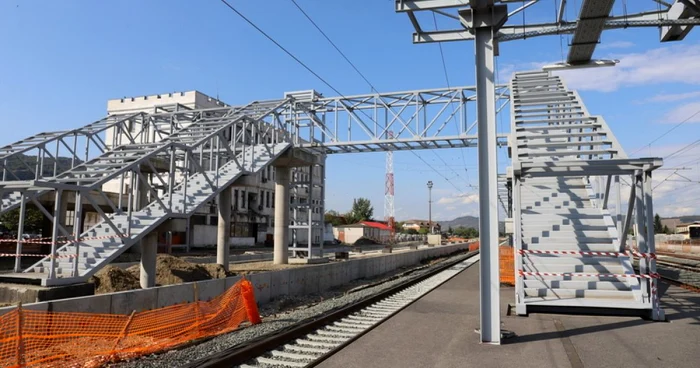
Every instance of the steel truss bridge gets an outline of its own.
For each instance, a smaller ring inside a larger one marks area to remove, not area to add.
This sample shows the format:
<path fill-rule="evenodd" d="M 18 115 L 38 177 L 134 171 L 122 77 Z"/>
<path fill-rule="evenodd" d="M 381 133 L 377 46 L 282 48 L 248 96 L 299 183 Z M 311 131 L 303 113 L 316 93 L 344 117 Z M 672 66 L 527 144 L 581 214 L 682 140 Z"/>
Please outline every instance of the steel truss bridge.
<path fill-rule="evenodd" d="M 500 42 L 546 35 L 573 34 L 567 60 L 556 67 L 607 65 L 615 63 L 591 59 L 602 32 L 609 28 L 660 27 L 662 41 L 682 40 L 699 20 L 698 0 L 657 1 L 664 9 L 612 17 L 613 0 L 583 0 L 576 22 L 564 20 L 565 0 L 560 0 L 556 19 L 539 24 L 513 24 L 513 16 L 545 1 L 495 0 L 396 0 L 396 11 L 406 13 L 415 30 L 413 37 L 415 43 L 475 40 L 477 86 L 325 98 L 314 91 L 290 92 L 278 100 L 258 101 L 242 106 L 195 110 L 164 106 L 154 113 L 113 115 L 71 131 L 42 133 L 0 149 L 0 214 L 19 207 L 20 219 L 15 272 L 2 279 L 54 285 L 83 282 L 134 244 L 148 238 L 169 220 L 188 218 L 243 177 L 259 172 L 268 166 L 320 168 L 329 154 L 469 147 L 478 147 L 480 165 L 481 279 L 481 342 L 500 343 L 500 317 L 498 296 L 497 219 L 496 204 L 500 201 L 513 221 L 517 279 L 516 294 L 518 313 L 537 307 L 578 306 L 601 307 L 615 298 L 615 308 L 651 310 L 655 319 L 661 319 L 656 290 L 653 234 L 648 233 L 653 210 L 650 186 L 651 173 L 661 161 L 628 159 L 603 120 L 588 113 L 579 96 L 558 78 L 541 71 L 517 74 L 509 86 L 498 86 L 494 80 L 494 60 Z M 28 268 L 21 269 L 23 221 L 27 203 L 33 203 L 52 223 L 50 255 Z M 304 187 L 319 200 L 293 204 L 295 218 L 281 217 L 280 230 L 309 231 L 307 253 L 311 254 L 311 233 L 320 230 L 323 222 L 310 214 L 323 212 L 323 184 L 292 175 L 291 182 L 278 182 L 278 188 Z M 613 215 L 607 207 L 611 185 L 627 174 L 634 185 L 623 224 L 619 205 Z M 648 230 L 638 234 L 640 274 L 631 269 L 625 238 L 634 211 L 637 225 Z M 455 20 L 453 28 L 428 32 L 418 21 L 422 10 Z M 509 145 L 514 167 L 497 186 L 496 147 Z M 511 110 L 511 133 L 496 132 L 495 115 L 509 105 Z M 98 213 L 100 220 L 91 226 L 82 226 L 82 211 Z M 72 203 L 75 215 L 71 222 L 63 216 Z M 103 187 L 117 182 L 118 192 L 108 194 Z M 601 267 L 609 268 L 610 273 L 593 273 Z M 290 203 L 288 192 L 278 203 Z M 555 228 L 541 220 L 558 222 Z M 540 256 L 546 251 L 557 256 Z"/>
<path fill-rule="evenodd" d="M 36 206 L 53 224 L 50 242 L 52 255 L 24 270 L 20 266 L 22 243 L 18 242 L 15 274 L 6 276 L 50 285 L 82 282 L 127 249 L 171 219 L 186 219 L 241 177 L 258 172 L 269 165 L 303 167 L 309 170 L 323 166 L 328 154 L 468 147 L 476 146 L 476 135 L 470 135 L 476 125 L 474 110 L 467 107 L 475 102 L 475 86 L 443 89 L 408 91 L 326 98 L 314 91 L 289 92 L 280 100 L 256 101 L 244 106 L 193 110 L 175 106 L 160 106 L 156 112 L 109 116 L 80 128 L 68 131 L 42 133 L 1 148 L 0 163 L 2 171 L 0 214 L 20 207 L 23 219 L 27 202 Z M 314 217 L 312 213 L 323 213 L 323 182 L 313 182 L 312 176 L 299 173 L 292 174 L 292 193 L 305 189 L 314 197 L 306 203 L 293 203 L 292 232 L 307 231 L 309 235 L 322 231 L 322 215 Z M 102 221 L 90 227 L 81 225 L 83 211 L 97 212 Z M 499 86 L 497 99 L 500 111 L 508 106 L 508 86 Z M 292 251 L 311 251 L 312 236 L 308 236 L 307 248 L 293 244 Z M 508 138 L 505 133 L 498 136 L 498 145 L 505 146 Z M 64 218 L 69 206 L 75 211 L 73 220 Z M 117 189 L 112 193 L 103 189 L 110 185 Z"/>

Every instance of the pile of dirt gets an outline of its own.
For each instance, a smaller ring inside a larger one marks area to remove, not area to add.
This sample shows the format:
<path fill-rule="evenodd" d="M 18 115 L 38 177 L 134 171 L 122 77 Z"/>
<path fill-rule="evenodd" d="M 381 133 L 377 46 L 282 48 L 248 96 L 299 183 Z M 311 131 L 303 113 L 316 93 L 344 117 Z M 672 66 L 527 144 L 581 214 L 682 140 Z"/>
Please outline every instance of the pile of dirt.
<path fill-rule="evenodd" d="M 137 275 L 115 266 L 108 265 L 96 273 L 89 281 L 95 284 L 95 294 L 99 294 L 123 291 L 131 290 L 140 288 L 138 273 Z"/>
<path fill-rule="evenodd" d="M 206 280 L 216 278 L 223 278 L 233 275 L 232 273 L 226 273 L 221 265 L 213 264 L 197 264 L 188 262 L 180 258 L 167 255 L 158 255 L 156 267 L 156 285 L 167 285 Z M 128 268 L 127 271 L 132 274 L 138 279 L 140 274 L 139 264 Z"/>
<path fill-rule="evenodd" d="M 362 237 L 358 239 L 353 245 L 357 246 L 366 245 L 374 245 L 378 244 L 378 243 L 371 239 L 363 237 Z"/>

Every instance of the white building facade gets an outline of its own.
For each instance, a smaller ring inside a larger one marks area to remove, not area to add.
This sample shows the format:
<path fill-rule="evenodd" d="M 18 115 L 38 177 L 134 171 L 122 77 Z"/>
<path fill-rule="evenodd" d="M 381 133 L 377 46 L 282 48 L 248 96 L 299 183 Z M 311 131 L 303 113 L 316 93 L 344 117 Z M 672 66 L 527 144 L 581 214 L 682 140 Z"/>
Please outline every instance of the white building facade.
<path fill-rule="evenodd" d="M 244 176 L 238 180 L 229 188 L 232 192 L 231 231 L 230 245 L 239 246 L 272 245 L 273 241 L 275 194 L 275 167 L 269 166 L 256 174 Z M 109 114 L 155 113 L 185 109 L 201 109 L 231 106 L 197 91 L 186 91 L 166 94 L 132 97 L 109 100 L 107 104 Z M 309 167 L 292 169 L 290 218 L 293 226 L 298 219 L 302 223 L 307 221 L 310 210 L 314 222 L 323 221 L 322 200 L 325 181 L 323 165 L 314 166 L 310 178 Z M 180 244 L 195 247 L 216 246 L 216 239 L 218 218 L 215 202 L 201 207 L 187 222 L 176 222 L 174 234 L 171 239 L 159 234 L 159 243 L 170 242 L 175 246 Z M 307 245 L 308 232 L 297 230 L 289 238 L 292 243 L 296 242 L 301 246 Z M 112 131 L 107 131 L 105 143 L 119 145 L 121 132 Z M 105 192 L 118 193 L 120 182 L 116 180 L 102 186 Z M 317 244 L 323 241 L 323 229 L 312 234 L 312 243 Z M 160 140 L 157 134 L 148 134 L 147 143 Z M 318 186 L 310 189 L 296 183 L 318 183 Z M 127 186 L 122 193 L 129 192 Z M 308 206 L 310 200 L 314 206 Z"/>

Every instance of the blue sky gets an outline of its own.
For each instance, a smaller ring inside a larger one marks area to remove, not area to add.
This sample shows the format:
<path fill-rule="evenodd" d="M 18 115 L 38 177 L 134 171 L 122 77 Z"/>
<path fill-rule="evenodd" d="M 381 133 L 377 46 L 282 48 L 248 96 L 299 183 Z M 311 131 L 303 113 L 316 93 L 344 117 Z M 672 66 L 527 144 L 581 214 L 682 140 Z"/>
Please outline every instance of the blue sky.
<path fill-rule="evenodd" d="M 7 0 L 0 3 L 0 93 L 0 146 L 42 131 L 75 128 L 105 116 L 107 99 L 196 89 L 232 104 L 282 97 L 285 91 L 315 89 L 330 97 L 334 93 L 218 1 L 32 1 Z M 700 77 L 695 67 L 700 59 L 700 31 L 695 30 L 682 42 L 660 44 L 657 29 L 632 29 L 606 32 L 595 56 L 621 59 L 617 67 L 563 73 L 569 87 L 579 90 L 591 114 L 603 115 L 628 154 L 635 152 L 677 123 L 700 110 Z M 391 91 L 446 87 L 438 44 L 415 45 L 411 43 L 412 26 L 405 15 L 393 12 L 393 1 L 338 1 L 297 0 L 304 9 L 380 91 Z M 397 219 L 427 217 L 427 180 L 433 180 L 434 217 L 440 220 L 477 212 L 473 186 L 477 183 L 477 165 L 475 149 L 418 152 L 432 169 L 408 152 L 395 153 Z M 232 1 L 233 5 L 332 84 L 345 95 L 371 92 L 369 87 L 288 0 L 271 2 Z M 378 218 L 383 214 L 385 154 L 334 155 L 328 159 L 326 209 L 348 211 L 355 196 L 371 198 Z M 546 63 L 561 61 L 569 38 L 555 36 L 503 43 L 498 61 L 500 79 L 506 81 L 513 71 L 534 69 Z M 700 185 L 675 176 L 661 183 L 672 171 L 657 172 L 656 209 L 664 216 L 699 213 Z M 443 43 L 450 85 L 474 85 L 473 45 L 469 42 Z M 700 114 L 635 156 L 665 156 L 700 137 Z M 689 162 L 679 174 L 699 182 L 700 149 L 696 147 L 666 162 L 667 168 Z M 553 2 L 545 0 L 524 12 L 527 23 L 552 19 Z M 629 10 L 656 8 L 652 0 L 640 0 L 629 3 Z M 509 165 L 504 151 L 498 155 L 501 169 Z M 499 131 L 509 126 L 508 114 L 500 118 Z M 455 22 L 440 16 L 437 21 L 443 28 Z M 622 14 L 621 5 L 616 5 L 615 14 Z M 576 17 L 571 10 L 568 19 Z"/>

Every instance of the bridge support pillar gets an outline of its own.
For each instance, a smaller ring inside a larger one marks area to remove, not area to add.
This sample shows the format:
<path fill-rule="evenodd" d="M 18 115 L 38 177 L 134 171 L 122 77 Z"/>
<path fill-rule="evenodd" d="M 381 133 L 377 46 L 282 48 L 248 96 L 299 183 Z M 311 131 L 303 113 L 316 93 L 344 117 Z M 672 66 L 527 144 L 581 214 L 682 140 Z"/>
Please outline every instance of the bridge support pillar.
<path fill-rule="evenodd" d="M 291 169 L 287 166 L 279 166 L 275 168 L 276 172 L 275 177 L 275 214 L 274 237 L 274 247 L 273 264 L 288 264 L 289 229 L 289 222 L 290 200 L 289 191 L 290 173 Z"/>
<path fill-rule="evenodd" d="M 222 265 L 225 270 L 229 271 L 229 257 L 230 251 L 229 244 L 231 225 L 231 188 L 229 187 L 218 194 L 217 209 L 218 213 L 217 232 L 217 264 Z"/>
<path fill-rule="evenodd" d="M 158 239 L 157 232 L 154 231 L 146 235 L 141 242 L 142 249 L 141 249 L 140 272 L 140 285 L 142 289 L 154 287 L 156 284 L 156 272 L 157 250 L 157 241 Z"/>
<path fill-rule="evenodd" d="M 139 176 L 139 173 L 134 173 L 136 176 L 135 180 L 136 182 L 135 188 L 136 192 L 135 197 L 137 203 L 136 207 L 139 211 L 149 205 L 148 197 L 148 193 L 149 189 L 147 184 L 142 181 Z M 132 246 L 132 252 L 139 254 L 143 251 L 145 240 L 147 238 L 143 238 L 140 242 L 137 243 Z M 146 177 L 147 177 L 148 173 L 140 173 Z"/>
<path fill-rule="evenodd" d="M 508 17 L 507 5 L 496 5 L 493 0 L 482 0 L 480 1 L 471 1 L 471 9 L 459 10 L 460 20 L 475 36 L 475 51 L 478 133 L 479 207 L 480 261 L 480 339 L 481 343 L 500 344 L 500 300 L 498 233 L 497 155 L 495 73 L 495 57 L 498 45 L 493 36 L 506 21 Z"/>
<path fill-rule="evenodd" d="M 55 215 L 59 222 L 59 225 L 63 227 L 64 229 L 68 230 L 67 221 L 68 204 L 70 192 L 66 190 L 63 190 L 61 196 L 60 207 Z"/>

